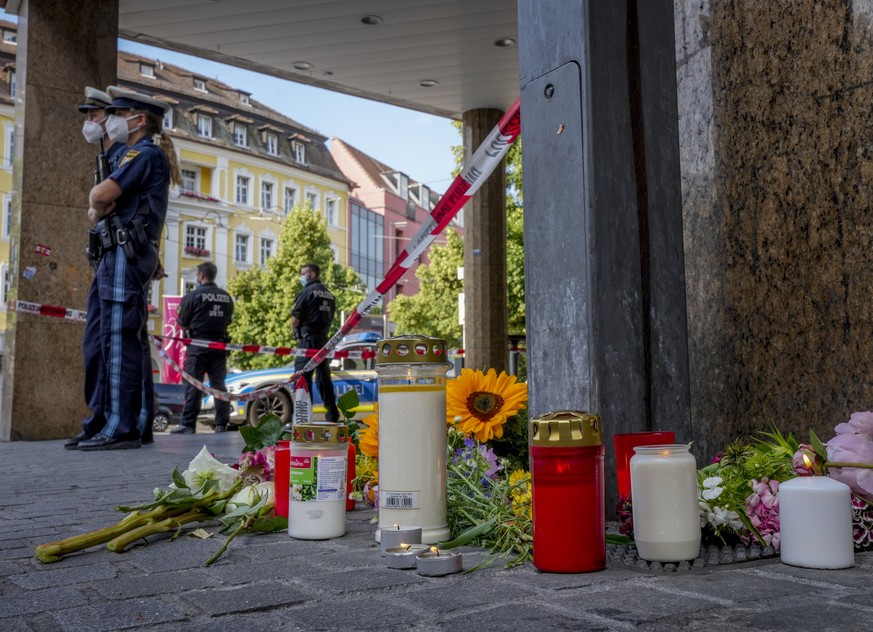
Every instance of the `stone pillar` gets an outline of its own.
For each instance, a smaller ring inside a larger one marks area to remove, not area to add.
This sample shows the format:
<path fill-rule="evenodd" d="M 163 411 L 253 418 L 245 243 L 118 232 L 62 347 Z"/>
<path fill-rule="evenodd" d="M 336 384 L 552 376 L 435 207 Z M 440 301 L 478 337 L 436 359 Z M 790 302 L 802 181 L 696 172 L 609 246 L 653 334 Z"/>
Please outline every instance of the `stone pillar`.
<path fill-rule="evenodd" d="M 552 0 L 546 13 L 538 0 L 519 0 L 519 31 L 524 184 L 527 335 L 530 416 L 566 409 L 589 410 L 602 415 L 607 445 L 615 433 L 656 429 L 674 430 L 679 441 L 693 440 L 689 414 L 687 346 L 678 154 L 672 3 L 668 0 L 616 2 Z M 607 449 L 608 478 L 614 480 L 614 452 Z M 608 506 L 613 508 L 617 493 L 613 482 L 607 485 Z"/>
<path fill-rule="evenodd" d="M 470 200 L 465 209 L 464 235 L 465 349 L 465 367 L 485 370 L 493 367 L 498 373 L 507 369 L 508 351 L 506 243 L 505 162 L 501 161 L 499 165 Z M 468 160 L 499 121 L 504 112 L 491 109 L 466 111 L 463 116 L 464 159 Z"/>
<path fill-rule="evenodd" d="M 83 119 L 75 107 L 82 101 L 86 84 L 102 88 L 116 81 L 118 0 L 91 0 L 82 4 L 63 0 L 25 0 L 20 4 L 18 28 L 16 128 L 13 185 L 13 228 L 10 261 L 11 299 L 85 310 L 92 273 L 84 254 L 90 224 L 87 218 L 88 194 L 93 182 L 94 147 L 86 144 L 80 132 Z M 82 324 L 62 319 L 8 311 L 7 354 L 5 362 L 0 440 L 52 440 L 75 434 L 86 411 L 83 395 Z M 49 256 L 35 252 L 38 244 L 52 249 Z M 22 274 L 29 266 L 37 271 L 29 281 Z"/>

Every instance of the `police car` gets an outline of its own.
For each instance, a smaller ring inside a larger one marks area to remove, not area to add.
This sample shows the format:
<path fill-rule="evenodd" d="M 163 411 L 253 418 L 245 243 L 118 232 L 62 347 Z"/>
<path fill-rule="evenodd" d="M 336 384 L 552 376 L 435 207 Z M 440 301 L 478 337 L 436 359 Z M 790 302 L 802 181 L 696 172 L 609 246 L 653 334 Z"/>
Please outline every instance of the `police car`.
<path fill-rule="evenodd" d="M 229 374 L 226 379 L 227 392 L 238 395 L 267 388 L 278 384 L 287 384 L 268 397 L 249 402 L 231 401 L 230 423 L 237 425 L 257 425 L 262 417 L 268 413 L 276 414 L 284 423 L 290 422 L 293 410 L 293 385 L 287 383 L 294 371 L 294 361 L 284 367 L 272 369 L 255 370 Z M 356 417 L 360 418 L 374 411 L 374 405 L 377 400 L 377 375 L 375 371 L 375 357 L 359 358 L 338 358 L 330 360 L 333 385 L 337 399 L 348 390 L 356 390 L 361 404 L 355 409 Z M 383 337 L 373 332 L 347 335 L 338 346 L 336 350 L 367 351 L 374 355 L 377 341 Z M 208 394 L 204 399 L 198 422 L 214 425 L 214 398 Z M 321 395 L 313 378 L 313 412 L 317 419 L 326 412 Z"/>

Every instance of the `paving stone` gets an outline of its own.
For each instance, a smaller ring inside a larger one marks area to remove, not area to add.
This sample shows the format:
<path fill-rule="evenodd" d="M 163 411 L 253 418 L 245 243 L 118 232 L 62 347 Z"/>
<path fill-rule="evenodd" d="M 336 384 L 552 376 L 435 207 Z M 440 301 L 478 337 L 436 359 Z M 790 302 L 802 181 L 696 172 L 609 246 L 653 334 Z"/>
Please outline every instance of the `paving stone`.
<path fill-rule="evenodd" d="M 205 568 L 201 571 L 218 583 L 226 585 L 232 585 L 273 580 L 284 581 L 289 581 L 301 576 L 317 575 L 318 571 L 308 564 L 295 558 L 280 558 L 264 563 L 249 560 L 245 562 L 219 565 L 215 565 Z"/>
<path fill-rule="evenodd" d="M 815 587 L 788 581 L 780 581 L 770 576 L 760 578 L 754 569 L 738 569 L 734 570 L 720 569 L 716 571 L 689 575 L 676 574 L 667 582 L 650 584 L 652 588 L 658 589 L 686 591 L 690 594 L 730 600 L 737 603 L 747 603 L 751 601 L 769 599 L 780 596 L 812 593 L 816 591 Z"/>
<path fill-rule="evenodd" d="M 836 586 L 855 587 L 869 587 L 871 583 L 871 571 L 873 567 L 866 567 L 857 563 L 853 568 L 836 570 L 811 569 L 789 566 L 781 563 L 777 563 L 756 569 L 756 573 L 762 576 L 778 580 L 783 578 L 788 579 L 797 579 L 832 584 Z"/>
<path fill-rule="evenodd" d="M 108 601 L 97 604 L 66 610 L 60 613 L 56 613 L 55 617 L 62 629 L 68 632 L 111 632 L 118 630 L 140 627 L 146 628 L 161 623 L 186 619 L 187 613 L 177 605 L 157 599 L 135 599 L 126 601 Z"/>
<path fill-rule="evenodd" d="M 375 598 L 366 598 L 347 601 L 328 600 L 314 605 L 283 610 L 275 614 L 281 614 L 288 625 L 293 625 L 298 629 L 310 631 L 331 630 L 363 630 L 367 631 L 396 629 L 408 631 L 419 618 L 415 611 L 399 607 L 392 601 Z"/>
<path fill-rule="evenodd" d="M 5 561 L 0 561 L 0 576 L 16 575 L 28 571 L 28 565 L 26 561 L 22 560 L 7 560 Z"/>
<path fill-rule="evenodd" d="M 617 629 L 607 621 L 593 619 L 581 614 L 569 614 L 556 612 L 543 606 L 534 606 L 524 604 L 510 607 L 494 608 L 461 615 L 450 620 L 441 622 L 438 629 L 448 631 L 467 632 L 478 629 L 493 632 L 541 632 L 545 630 L 566 630 L 603 631 Z"/>
<path fill-rule="evenodd" d="M 804 607 L 774 608 L 759 612 L 738 614 L 733 620 L 736 629 L 796 632 L 802 630 L 813 630 L 817 632 L 868 632 L 873 630 L 873 621 L 867 613 L 861 613 L 849 604 L 843 605 L 820 603 L 814 603 Z"/>
<path fill-rule="evenodd" d="M 216 589 L 192 591 L 181 594 L 181 598 L 211 616 L 230 613 L 242 613 L 295 605 L 304 603 L 312 597 L 312 593 L 298 586 L 279 582 L 253 584 L 225 589 Z"/>
<path fill-rule="evenodd" d="M 163 573 L 145 573 L 137 575 L 127 575 L 110 580 L 89 583 L 91 588 L 108 599 L 125 599 L 165 594 L 177 594 L 181 592 L 218 586 L 219 582 L 210 578 L 204 571 L 187 569 L 182 571 L 174 571 Z"/>
<path fill-rule="evenodd" d="M 353 592 L 423 583 L 428 580 L 412 570 L 386 569 L 371 569 L 338 573 L 323 574 L 315 577 L 300 579 L 307 585 L 326 592 L 334 594 L 338 593 Z M 438 581 L 443 578 L 432 578 L 431 581 Z"/>
<path fill-rule="evenodd" d="M 404 593 L 402 598 L 416 607 L 424 608 L 436 615 L 467 609 L 501 604 L 510 605 L 514 602 L 522 599 L 530 594 L 530 589 L 525 589 L 519 585 L 501 582 L 487 581 L 474 576 L 456 576 L 443 578 L 444 586 L 439 586 L 434 582 Z"/>
<path fill-rule="evenodd" d="M 25 623 L 22 619 L 12 618 L 0 618 L 0 629 L 4 632 L 33 632 L 33 629 Z"/>
<path fill-rule="evenodd" d="M 648 585 L 637 583 L 626 583 L 615 588 L 579 594 L 577 598 L 563 598 L 561 604 L 567 608 L 592 613 L 605 618 L 638 624 L 668 616 L 676 617 L 702 609 L 712 607 L 713 601 L 686 595 L 676 595 L 657 590 Z M 659 576 L 654 582 L 669 585 L 673 579 L 681 576 L 676 574 L 668 576 Z"/>
<path fill-rule="evenodd" d="M 8 576 L 8 580 L 21 587 L 30 589 L 50 587 L 54 586 L 73 585 L 81 583 L 89 583 L 96 580 L 111 579 L 116 577 L 116 569 L 108 563 L 101 563 L 72 567 L 63 567 L 56 563 L 39 572 Z"/>
<path fill-rule="evenodd" d="M 3 595 L 1 610 L 4 616 L 16 616 L 47 611 L 59 611 L 76 606 L 85 605 L 87 601 L 80 591 L 70 587 L 61 587 L 42 590 L 27 591 L 11 596 L 7 593 Z"/>

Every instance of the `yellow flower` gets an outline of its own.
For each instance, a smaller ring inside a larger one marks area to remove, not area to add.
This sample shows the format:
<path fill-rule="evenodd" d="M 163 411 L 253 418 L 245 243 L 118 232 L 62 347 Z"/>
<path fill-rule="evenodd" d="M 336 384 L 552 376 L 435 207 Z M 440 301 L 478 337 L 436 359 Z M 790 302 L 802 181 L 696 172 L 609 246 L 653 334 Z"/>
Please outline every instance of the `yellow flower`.
<path fill-rule="evenodd" d="M 517 378 L 502 372 L 498 376 L 492 367 L 485 375 L 479 370 L 463 369 L 460 377 L 447 381 L 447 421 L 456 423 L 459 430 L 467 435 L 474 434 L 478 441 L 483 442 L 503 436 L 503 424 L 525 406 L 527 399 L 527 384 L 517 382 Z"/>
<path fill-rule="evenodd" d="M 362 427 L 358 432 L 359 449 L 361 453 L 369 457 L 373 457 L 378 458 L 378 404 L 374 404 L 375 412 L 362 420 L 366 427 Z"/>
<path fill-rule="evenodd" d="M 520 516 L 532 517 L 531 496 L 531 488 L 530 473 L 524 470 L 519 469 L 511 473 L 508 480 L 511 487 L 511 508 L 514 514 Z"/>

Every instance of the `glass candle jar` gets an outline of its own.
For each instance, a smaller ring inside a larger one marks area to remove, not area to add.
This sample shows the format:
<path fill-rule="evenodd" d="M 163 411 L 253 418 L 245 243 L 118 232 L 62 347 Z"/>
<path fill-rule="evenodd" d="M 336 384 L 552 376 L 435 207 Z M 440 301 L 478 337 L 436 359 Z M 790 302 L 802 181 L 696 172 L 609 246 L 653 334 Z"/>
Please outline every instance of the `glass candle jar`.
<path fill-rule="evenodd" d="M 634 537 L 639 557 L 647 561 L 673 562 L 694 559 L 699 553 L 701 534 L 699 511 L 696 461 L 687 444 L 661 445 L 636 447 L 630 466 Z"/>
<path fill-rule="evenodd" d="M 619 498 L 631 496 L 630 472 L 629 465 L 634 452 L 634 448 L 639 446 L 675 444 L 675 437 L 673 431 L 652 431 L 648 432 L 620 433 L 613 436 L 613 440 L 615 451 L 616 478 Z"/>
<path fill-rule="evenodd" d="M 290 494 L 288 506 L 288 531 L 290 536 L 297 539 L 327 539 L 343 536 L 345 532 L 346 496 L 346 475 L 348 448 L 348 428 L 344 424 L 334 423 L 295 424 L 292 428 L 292 439 L 289 447 L 290 463 Z"/>
<path fill-rule="evenodd" d="M 275 452 L 274 495 L 275 499 L 274 512 L 276 516 L 288 518 L 289 487 L 290 483 L 290 440 L 279 440 Z"/>
<path fill-rule="evenodd" d="M 531 420 L 529 434 L 531 442 L 530 454 L 531 470 L 533 527 L 533 564 L 541 572 L 575 573 L 603 570 L 606 560 L 604 487 L 604 459 L 605 449 L 602 443 L 602 429 L 599 416 L 583 412 L 567 411 L 550 414 Z"/>
<path fill-rule="evenodd" d="M 422 542 L 430 544 L 448 539 L 450 534 L 447 524 L 446 503 L 446 391 L 445 374 L 450 365 L 446 360 L 446 344 L 444 340 L 418 335 L 408 335 L 382 340 L 377 346 L 376 370 L 378 375 L 379 419 L 379 525 L 375 540 L 380 541 L 381 528 L 397 524 L 414 524 L 422 527 Z"/>

